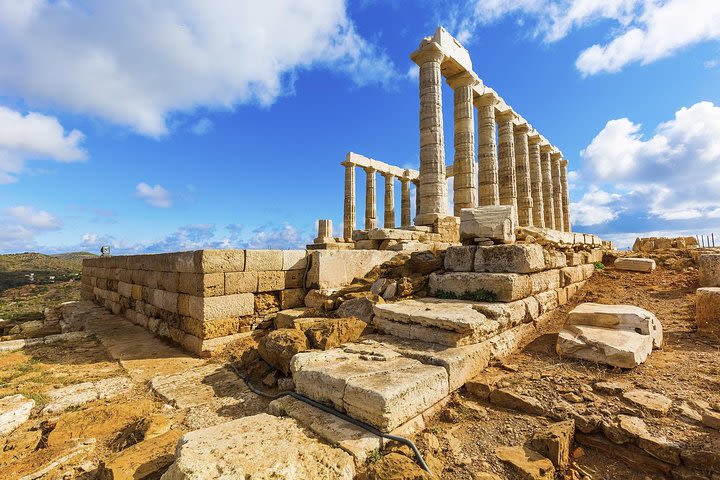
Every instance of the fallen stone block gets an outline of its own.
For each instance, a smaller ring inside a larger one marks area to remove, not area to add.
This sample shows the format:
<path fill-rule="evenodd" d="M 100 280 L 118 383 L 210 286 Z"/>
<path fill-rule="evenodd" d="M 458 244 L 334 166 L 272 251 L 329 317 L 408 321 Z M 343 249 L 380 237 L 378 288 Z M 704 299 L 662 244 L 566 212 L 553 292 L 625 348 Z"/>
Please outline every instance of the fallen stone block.
<path fill-rule="evenodd" d="M 614 263 L 614 267 L 620 270 L 634 271 L 639 272 L 651 272 L 656 269 L 656 264 L 653 259 L 639 258 L 617 258 Z"/>
<path fill-rule="evenodd" d="M 328 446 L 309 436 L 294 419 L 277 417 L 266 414 L 257 414 L 185 434 L 178 443 L 175 461 L 163 476 L 162 480 L 181 480 L 202 479 L 207 480 L 231 478 L 282 478 L 295 479 L 314 478 L 353 479 L 355 472 L 353 457 L 340 449 Z"/>
<path fill-rule="evenodd" d="M 553 424 L 534 434 L 530 442 L 530 446 L 536 451 L 545 457 L 549 458 L 555 467 L 562 470 L 570 464 L 570 455 L 575 429 L 575 424 L 574 420 L 568 420 Z"/>
<path fill-rule="evenodd" d="M 86 382 L 52 390 L 50 390 L 47 394 L 49 400 L 47 405 L 43 408 L 42 413 L 47 414 L 59 413 L 71 407 L 77 407 L 93 400 L 111 398 L 129 391 L 133 386 L 132 382 L 128 377 L 120 376 L 101 380 L 94 382 Z"/>
<path fill-rule="evenodd" d="M 642 410 L 653 415 L 660 416 L 666 416 L 672 405 L 672 401 L 664 395 L 646 390 L 642 389 L 632 389 L 622 393 L 622 398 Z"/>
<path fill-rule="evenodd" d="M 374 300 L 366 297 L 362 297 L 345 300 L 336 310 L 337 315 L 343 317 L 354 317 L 369 323 L 371 322 L 374 315 L 373 308 L 376 303 Z"/>
<path fill-rule="evenodd" d="M 16 394 L 0 398 L 0 435 L 6 435 L 10 433 L 23 423 L 29 419 L 32 410 L 35 405 L 35 401 L 20 394 Z"/>
<path fill-rule="evenodd" d="M 663 327 L 653 313 L 639 307 L 631 305 L 609 305 L 593 303 L 583 303 L 574 308 L 568 315 L 566 325 L 581 325 L 633 331 L 643 335 L 652 336 L 654 348 L 661 348 L 663 343 Z"/>
<path fill-rule="evenodd" d="M 147 478 L 160 473 L 175 461 L 175 448 L 182 434 L 181 430 L 171 430 L 166 433 L 143 440 L 123 450 L 118 454 L 109 459 L 100 470 L 99 480 Z"/>
<path fill-rule="evenodd" d="M 472 241 L 476 238 L 487 238 L 499 243 L 511 243 L 515 241 L 515 231 L 517 227 L 517 212 L 514 206 L 499 205 L 497 206 L 486 206 L 461 210 L 460 219 L 460 241 L 468 240 Z"/>
<path fill-rule="evenodd" d="M 291 359 L 295 354 L 309 350 L 310 346 L 308 342 L 308 339 L 303 331 L 296 329 L 279 329 L 271 332 L 259 341 L 258 350 L 259 355 L 269 364 L 275 368 L 281 371 L 287 376 L 290 372 L 290 363 Z"/>
<path fill-rule="evenodd" d="M 519 480 L 551 480 L 555 478 L 555 469 L 552 462 L 547 458 L 534 451 L 524 447 L 518 446 L 514 447 L 500 447 L 495 450 L 495 455 L 503 462 L 509 464 L 512 468 L 514 473 Z"/>
<path fill-rule="evenodd" d="M 479 272 L 504 273 L 529 273 L 541 271 L 545 269 L 545 261 L 543 249 L 540 245 L 534 244 L 513 244 L 511 245 L 503 245 L 485 246 L 477 247 L 475 256 L 474 271 Z"/>
<path fill-rule="evenodd" d="M 652 351 L 653 345 L 653 340 L 651 336 L 639 334 L 633 331 L 615 330 L 604 328 L 580 325 L 568 325 L 559 333 L 556 348 L 558 355 L 562 357 L 570 357 L 623 368 L 633 368 L 644 362 Z"/>
<path fill-rule="evenodd" d="M 490 402 L 495 405 L 533 415 L 542 416 L 545 411 L 540 401 L 532 397 L 515 392 L 506 388 L 502 388 L 491 391 L 489 395 Z"/>
<path fill-rule="evenodd" d="M 716 287 L 699 288 L 696 292 L 696 323 L 700 332 L 720 338 L 720 288 Z"/>
<path fill-rule="evenodd" d="M 294 321 L 304 315 L 308 308 L 301 307 L 299 308 L 294 308 L 282 310 L 277 313 L 274 322 L 276 329 L 289 328 L 295 328 Z"/>
<path fill-rule="evenodd" d="M 699 282 L 701 287 L 720 287 L 720 254 L 701 254 L 698 259 L 699 273 Z"/>

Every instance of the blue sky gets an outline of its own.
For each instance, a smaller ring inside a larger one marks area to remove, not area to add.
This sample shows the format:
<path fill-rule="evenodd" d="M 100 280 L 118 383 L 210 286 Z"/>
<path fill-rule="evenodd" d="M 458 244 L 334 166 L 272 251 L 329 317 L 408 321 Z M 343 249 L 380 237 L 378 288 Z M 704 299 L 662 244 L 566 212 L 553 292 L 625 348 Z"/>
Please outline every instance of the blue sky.
<path fill-rule="evenodd" d="M 165 251 L 206 247 L 284 248 L 302 246 L 314 237 L 316 218 L 332 218 L 341 229 L 344 170 L 339 164 L 349 150 L 398 166 L 418 167 L 418 92 L 416 71 L 408 54 L 440 24 L 461 40 L 469 51 L 477 74 L 566 155 L 570 163 L 573 228 L 630 244 L 637 234 L 720 233 L 720 2 L 713 0 L 563 0 L 373 1 L 309 0 L 144 2 L 140 0 L 75 1 L 0 0 L 0 252 L 97 250 L 101 244 L 112 244 L 114 252 Z M 444 96 L 447 160 L 452 163 L 452 91 L 446 86 Z M 358 188 L 358 218 L 363 219 L 364 198 Z M 382 184 L 379 180 L 378 211 L 382 212 Z M 358 187 L 364 185 L 364 174 L 358 172 Z"/>

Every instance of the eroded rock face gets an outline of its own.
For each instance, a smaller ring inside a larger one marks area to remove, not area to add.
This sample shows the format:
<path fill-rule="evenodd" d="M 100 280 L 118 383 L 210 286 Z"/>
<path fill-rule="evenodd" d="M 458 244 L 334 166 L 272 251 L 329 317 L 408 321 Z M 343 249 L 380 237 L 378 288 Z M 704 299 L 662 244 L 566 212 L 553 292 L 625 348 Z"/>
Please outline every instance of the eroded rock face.
<path fill-rule="evenodd" d="M 258 347 L 258 352 L 262 358 L 269 364 L 282 372 L 286 375 L 290 375 L 290 360 L 295 354 L 309 350 L 309 344 L 306 336 L 300 329 L 279 329 L 271 332 L 260 340 Z"/>
<path fill-rule="evenodd" d="M 267 479 L 282 478 L 291 480 L 314 479 L 353 479 L 355 472 L 352 456 L 338 448 L 332 448 L 308 436 L 294 419 L 263 414 L 258 414 L 188 433 L 181 438 L 177 448 L 177 457 L 175 461 L 161 478 L 165 480 L 205 480 L 239 478 Z"/>

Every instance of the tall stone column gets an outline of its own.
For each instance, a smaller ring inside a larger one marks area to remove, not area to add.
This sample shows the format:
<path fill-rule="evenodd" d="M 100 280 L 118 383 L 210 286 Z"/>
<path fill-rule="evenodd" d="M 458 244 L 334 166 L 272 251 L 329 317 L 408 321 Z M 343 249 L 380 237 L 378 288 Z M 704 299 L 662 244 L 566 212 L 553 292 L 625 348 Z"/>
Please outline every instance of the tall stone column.
<path fill-rule="evenodd" d="M 565 232 L 570 232 L 571 228 L 569 208 L 569 191 L 567 177 L 567 171 L 568 161 L 562 158 L 561 165 L 561 182 L 563 190 L 563 203 L 562 207 L 563 215 L 563 224 Z"/>
<path fill-rule="evenodd" d="M 518 224 L 522 226 L 533 226 L 533 219 L 532 215 L 533 205 L 531 191 L 529 157 L 528 136 L 529 128 L 526 122 L 514 125 L 514 137 L 515 159 L 517 190 L 518 214 Z"/>
<path fill-rule="evenodd" d="M 545 228 L 543 193 L 543 181 L 541 167 L 540 149 L 541 137 L 535 130 L 528 135 L 529 153 L 531 190 L 533 205 L 533 225 L 536 227 Z"/>
<path fill-rule="evenodd" d="M 514 143 L 513 122 L 515 115 L 510 109 L 497 115 L 496 120 L 498 123 L 498 167 L 499 205 L 514 205 L 517 209 L 517 196 Z"/>
<path fill-rule="evenodd" d="M 385 181 L 384 202 L 384 228 L 395 228 L 395 206 L 394 183 L 395 176 L 388 173 L 383 173 Z"/>
<path fill-rule="evenodd" d="M 498 164 L 498 158 L 496 140 L 495 106 L 497 99 L 494 94 L 489 93 L 476 98 L 475 103 L 478 110 L 478 205 L 482 206 L 493 205 L 499 205 Z"/>
<path fill-rule="evenodd" d="M 369 168 L 365 168 L 366 176 L 366 198 L 365 221 L 365 229 L 373 229 L 377 227 L 376 196 L 376 170 Z"/>
<path fill-rule="evenodd" d="M 410 180 L 407 175 L 400 178 L 401 184 L 401 227 L 409 227 L 411 224 L 411 210 L 410 187 Z"/>
<path fill-rule="evenodd" d="M 416 218 L 420 209 L 421 199 L 420 194 L 419 179 L 415 180 L 412 181 L 412 182 L 415 188 L 415 198 L 416 208 L 415 206 Z"/>
<path fill-rule="evenodd" d="M 460 216 L 460 211 L 464 208 L 474 208 L 477 204 L 477 194 L 475 164 L 474 127 L 473 85 L 479 80 L 470 73 L 466 71 L 448 79 L 448 83 L 454 91 L 454 164 L 453 168 L 454 176 L 454 216 Z"/>
<path fill-rule="evenodd" d="M 543 204 L 545 227 L 551 229 L 555 229 L 554 206 L 554 196 L 553 179 L 551 163 L 551 152 L 553 149 L 551 145 L 547 144 L 543 144 L 540 148 L 541 162 L 541 166 L 543 181 Z"/>
<path fill-rule="evenodd" d="M 562 154 L 558 152 L 552 152 L 550 156 L 551 158 L 551 166 L 553 186 L 554 215 L 555 229 L 564 232 L 563 203 L 564 194 L 563 192 L 562 183 L 561 166 Z"/>
<path fill-rule="evenodd" d="M 355 171 L 356 165 L 349 162 L 344 162 L 341 164 L 345 166 L 345 181 L 344 204 L 343 231 L 344 238 L 351 239 L 356 226 L 356 204 L 355 191 L 356 187 L 355 182 Z"/>
<path fill-rule="evenodd" d="M 437 219 L 447 215 L 448 199 L 444 147 L 442 104 L 442 83 L 441 64 L 445 57 L 438 44 L 432 42 L 425 45 L 411 56 L 419 66 L 420 110 L 420 149 L 419 192 L 420 202 L 417 206 L 416 225 L 432 225 Z"/>

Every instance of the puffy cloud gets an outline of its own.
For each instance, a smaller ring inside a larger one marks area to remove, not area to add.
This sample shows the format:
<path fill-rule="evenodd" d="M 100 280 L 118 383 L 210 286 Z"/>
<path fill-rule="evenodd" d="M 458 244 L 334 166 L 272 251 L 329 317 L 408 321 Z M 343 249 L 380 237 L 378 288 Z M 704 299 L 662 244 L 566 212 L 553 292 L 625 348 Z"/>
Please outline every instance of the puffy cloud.
<path fill-rule="evenodd" d="M 609 42 L 603 45 L 595 44 L 583 50 L 577 58 L 576 66 L 583 75 L 590 75 L 602 72 L 617 72 L 630 63 L 637 62 L 646 64 L 671 55 L 683 48 L 703 41 L 720 40 L 720 2 L 711 0 L 469 0 L 474 16 L 450 15 L 449 24 L 460 35 L 466 38 L 478 27 L 498 20 L 508 15 L 518 15 L 523 25 L 526 17 L 534 19 L 533 36 L 540 37 L 546 42 L 553 42 L 563 39 L 574 29 L 586 27 L 603 19 L 614 21 L 618 25 L 608 31 Z"/>
<path fill-rule="evenodd" d="M 55 230 L 60 228 L 61 224 L 59 220 L 51 214 L 46 211 L 41 210 L 39 211 L 30 206 L 21 205 L 10 207 L 5 210 L 7 216 L 18 224 L 31 228 L 39 230 Z"/>
<path fill-rule="evenodd" d="M 45 232 L 58 230 L 62 227 L 62 223 L 54 216 L 46 211 L 38 210 L 33 207 L 24 205 L 19 205 L 6 208 L 0 215 L 0 251 L 8 251 L 31 250 L 37 245 L 36 236 Z"/>
<path fill-rule="evenodd" d="M 79 130 L 73 130 L 67 134 L 57 118 L 33 112 L 23 114 L 5 107 L 0 107 L 0 184 L 17 182 L 17 175 L 23 172 L 27 161 L 35 159 L 42 160 L 50 160 L 58 162 L 72 162 L 81 161 L 86 158 L 86 153 L 81 146 L 84 136 Z"/>
<path fill-rule="evenodd" d="M 621 197 L 601 190 L 595 186 L 591 186 L 588 192 L 584 194 L 580 201 L 570 203 L 571 220 L 571 224 L 576 225 L 596 225 L 608 222 L 617 218 L 619 212 L 617 206 L 612 205 Z"/>
<path fill-rule="evenodd" d="M 572 208 L 578 208 L 576 222 L 609 220 L 609 212 L 601 209 L 610 208 L 615 214 L 626 211 L 668 221 L 701 220 L 715 215 L 720 209 L 720 191 L 717 187 L 720 181 L 720 108 L 709 102 L 700 102 L 688 108 L 684 107 L 677 111 L 673 119 L 658 125 L 651 137 L 645 138 L 641 132 L 641 126 L 626 118 L 609 121 L 604 128 L 581 153 L 587 170 L 586 177 L 593 180 L 588 193 Z M 603 184 L 612 194 L 603 192 L 597 184 Z"/>
<path fill-rule="evenodd" d="M 121 0 L 61 2 L 50 0 L 0 0 L 0 88 L 7 94 L 21 97 L 32 103 L 39 103 L 99 117 L 151 136 L 158 136 L 167 133 L 167 116 L 172 112 L 189 112 L 199 106 L 227 110 L 238 104 L 251 103 L 267 105 L 290 89 L 292 77 L 298 70 L 322 67 L 347 74 L 358 85 L 379 84 L 390 85 L 392 80 L 399 76 L 388 56 L 358 34 L 342 0 L 179 0 L 171 2 L 149 2 L 142 0 Z"/>
<path fill-rule="evenodd" d="M 159 184 L 152 186 L 146 183 L 142 182 L 136 186 L 135 196 L 142 199 L 149 205 L 159 208 L 168 208 L 173 205 L 172 198 L 169 192 Z"/>

